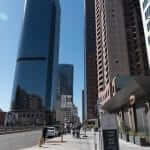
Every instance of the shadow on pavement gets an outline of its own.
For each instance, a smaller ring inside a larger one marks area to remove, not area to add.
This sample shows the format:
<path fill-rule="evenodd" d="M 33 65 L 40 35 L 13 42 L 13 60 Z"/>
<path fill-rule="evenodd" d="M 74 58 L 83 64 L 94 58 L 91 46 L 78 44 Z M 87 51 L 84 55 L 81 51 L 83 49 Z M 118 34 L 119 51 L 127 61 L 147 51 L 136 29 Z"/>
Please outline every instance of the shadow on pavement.
<path fill-rule="evenodd" d="M 82 137 L 79 139 L 87 139 L 87 137 Z"/>
<path fill-rule="evenodd" d="M 60 144 L 50 144 L 53 145 L 62 145 Z"/>
<path fill-rule="evenodd" d="M 48 141 L 45 143 L 61 143 L 59 144 L 64 143 L 68 142 L 66 141 L 61 141 L 63 142 L 59 141 Z"/>
<path fill-rule="evenodd" d="M 43 146 L 39 146 L 42 148 L 47 148 L 49 147 Z"/>

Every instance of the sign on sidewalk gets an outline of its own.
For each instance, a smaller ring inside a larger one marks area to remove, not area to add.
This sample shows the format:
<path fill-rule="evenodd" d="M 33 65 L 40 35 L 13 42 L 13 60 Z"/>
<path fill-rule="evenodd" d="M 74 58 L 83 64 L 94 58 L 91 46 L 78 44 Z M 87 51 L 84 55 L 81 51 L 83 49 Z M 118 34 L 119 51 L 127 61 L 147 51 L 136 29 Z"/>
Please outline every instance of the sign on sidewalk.
<path fill-rule="evenodd" d="M 114 114 L 104 113 L 103 115 L 102 113 L 101 120 L 102 135 L 103 145 L 103 150 L 119 150 L 119 142 L 117 130 L 117 123 L 116 116 Z"/>
<path fill-rule="evenodd" d="M 104 146 L 104 150 L 119 150 L 118 137 L 116 129 L 112 130 L 114 129 L 110 130 L 103 130 L 103 134 Z"/>

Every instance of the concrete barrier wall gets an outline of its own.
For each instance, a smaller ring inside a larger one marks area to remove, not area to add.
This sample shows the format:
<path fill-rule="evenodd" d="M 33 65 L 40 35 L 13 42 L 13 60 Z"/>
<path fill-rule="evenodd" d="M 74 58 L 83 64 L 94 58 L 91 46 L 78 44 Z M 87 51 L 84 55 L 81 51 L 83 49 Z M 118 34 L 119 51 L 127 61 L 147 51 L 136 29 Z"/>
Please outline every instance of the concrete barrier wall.
<path fill-rule="evenodd" d="M 0 135 L 9 134 L 21 132 L 25 132 L 29 131 L 40 130 L 43 128 L 41 127 L 19 127 L 21 128 L 17 127 L 19 128 L 0 128 Z"/>

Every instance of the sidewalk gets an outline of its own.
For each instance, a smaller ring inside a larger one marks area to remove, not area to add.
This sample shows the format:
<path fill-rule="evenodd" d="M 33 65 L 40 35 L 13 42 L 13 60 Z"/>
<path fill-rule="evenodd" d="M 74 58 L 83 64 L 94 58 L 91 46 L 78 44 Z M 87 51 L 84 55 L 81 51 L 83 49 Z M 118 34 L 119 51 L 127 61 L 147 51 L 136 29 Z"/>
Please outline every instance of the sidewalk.
<path fill-rule="evenodd" d="M 73 135 L 64 135 L 63 138 L 63 142 L 61 142 L 61 137 L 54 138 L 52 139 L 48 139 L 45 144 L 41 147 L 35 146 L 30 148 L 22 149 L 20 150 L 46 150 L 44 149 L 51 150 L 95 150 L 94 140 L 94 136 L 93 132 L 89 132 L 87 133 L 88 137 L 87 138 L 83 138 L 81 134 L 81 139 L 77 139 L 73 137 L 71 136 Z M 142 147 L 134 144 L 128 143 L 122 140 L 119 140 L 120 150 L 150 150 L 150 147 Z M 96 142 L 97 146 L 97 150 L 101 150 L 99 144 L 99 136 L 97 132 L 96 136 L 97 140 Z"/>
<path fill-rule="evenodd" d="M 150 147 L 143 147 L 133 144 L 132 144 L 128 142 L 122 141 L 124 140 L 119 140 L 120 148 L 120 150 L 150 150 Z"/>
<path fill-rule="evenodd" d="M 51 150 L 94 150 L 93 134 L 92 133 L 88 133 L 88 137 L 87 138 L 83 138 L 81 134 L 81 139 L 78 139 L 71 136 L 73 135 L 64 135 L 63 138 L 63 142 L 61 142 L 61 137 L 57 137 L 52 139 L 48 139 L 45 144 L 41 147 L 35 146 L 30 148 L 22 149 L 20 150 L 46 150 L 44 149 Z"/>

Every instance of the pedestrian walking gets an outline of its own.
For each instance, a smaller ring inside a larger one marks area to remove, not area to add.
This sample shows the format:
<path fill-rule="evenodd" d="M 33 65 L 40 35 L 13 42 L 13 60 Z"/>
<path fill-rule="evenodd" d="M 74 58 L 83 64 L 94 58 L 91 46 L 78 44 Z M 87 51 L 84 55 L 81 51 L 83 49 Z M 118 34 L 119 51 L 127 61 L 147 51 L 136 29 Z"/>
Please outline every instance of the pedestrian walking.
<path fill-rule="evenodd" d="M 44 144 L 46 140 L 47 131 L 47 128 L 45 126 L 42 130 L 42 135 L 40 139 L 39 145 L 41 148 L 42 144 Z"/>
<path fill-rule="evenodd" d="M 76 137 L 79 138 L 80 138 L 79 128 L 78 130 L 77 128 L 76 133 Z"/>
<path fill-rule="evenodd" d="M 74 138 L 75 135 L 75 128 L 73 127 L 72 130 L 72 134 Z"/>
<path fill-rule="evenodd" d="M 42 131 L 42 136 L 45 144 L 47 132 L 47 128 L 45 126 Z"/>
<path fill-rule="evenodd" d="M 79 125 L 76 129 L 76 134 L 77 138 L 80 138 L 80 132 L 81 126 Z"/>

